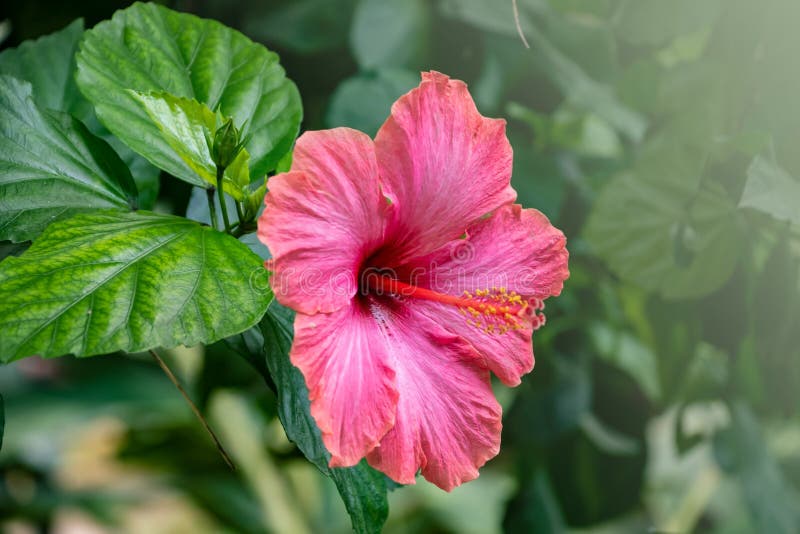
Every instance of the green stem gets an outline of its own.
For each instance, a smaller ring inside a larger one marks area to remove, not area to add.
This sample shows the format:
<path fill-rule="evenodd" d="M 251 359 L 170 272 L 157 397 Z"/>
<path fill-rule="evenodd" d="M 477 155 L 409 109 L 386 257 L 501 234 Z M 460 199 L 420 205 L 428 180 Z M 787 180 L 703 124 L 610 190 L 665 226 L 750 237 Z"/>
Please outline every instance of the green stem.
<path fill-rule="evenodd" d="M 219 193 L 219 199 L 226 233 L 230 233 L 230 225 L 225 197 L 222 185 L 223 181 L 224 173 L 224 168 L 217 166 L 216 173 L 217 189 Z"/>
<path fill-rule="evenodd" d="M 243 212 L 242 204 L 241 202 L 237 202 L 235 203 L 236 207 L 237 215 L 240 225 L 244 223 L 245 220 Z"/>
<path fill-rule="evenodd" d="M 218 229 L 215 202 L 214 204 L 215 188 L 211 187 L 206 189 L 211 225 L 215 230 Z"/>

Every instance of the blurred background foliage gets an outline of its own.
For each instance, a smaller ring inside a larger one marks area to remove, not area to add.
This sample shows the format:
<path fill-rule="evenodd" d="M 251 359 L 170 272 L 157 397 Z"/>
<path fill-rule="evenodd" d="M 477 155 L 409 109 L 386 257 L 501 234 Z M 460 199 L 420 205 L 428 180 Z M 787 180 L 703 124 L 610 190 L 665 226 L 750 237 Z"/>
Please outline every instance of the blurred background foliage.
<path fill-rule="evenodd" d="M 537 367 L 518 389 L 496 388 L 505 410 L 502 452 L 477 479 L 448 495 L 425 483 L 392 491 L 386 532 L 730 532 L 800 533 L 800 192 L 799 107 L 800 83 L 800 2 L 791 0 L 519 0 L 520 25 L 530 48 L 517 35 L 511 0 L 175 0 L 168 7 L 220 20 L 277 51 L 304 99 L 304 130 L 348 126 L 375 134 L 394 100 L 417 84 L 420 70 L 435 69 L 467 81 L 483 115 L 506 118 L 515 156 L 513 181 L 523 206 L 539 208 L 568 235 L 572 274 L 561 297 L 548 304 L 548 325 L 536 335 Z M 276 418 L 275 398 L 259 374 L 226 343 L 171 352 L 166 356 L 227 446 L 239 469 L 229 472 L 174 388 L 149 358 L 119 355 L 92 359 L 26 360 L 0 368 L 6 430 L 0 461 L 0 524 L 10 532 L 348 532 L 350 524 L 334 487 L 287 441 Z M 31 0 L 2 6 L 3 48 L 60 29 L 81 16 L 89 28 L 127 3 L 92 0 L 77 3 Z M 163 175 L 155 209 L 184 214 L 191 193 L 184 184 Z"/>

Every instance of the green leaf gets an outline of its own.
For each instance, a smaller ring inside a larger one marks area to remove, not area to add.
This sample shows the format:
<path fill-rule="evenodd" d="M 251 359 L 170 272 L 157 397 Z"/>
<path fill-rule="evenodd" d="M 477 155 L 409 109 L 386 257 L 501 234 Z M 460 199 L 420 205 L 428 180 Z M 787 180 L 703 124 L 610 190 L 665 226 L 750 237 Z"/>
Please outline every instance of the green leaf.
<path fill-rule="evenodd" d="M 78 90 L 74 77 L 76 66 L 75 57 L 80 39 L 83 34 L 83 21 L 79 19 L 62 30 L 35 40 L 25 42 L 15 49 L 9 49 L 0 53 L 0 74 L 7 74 L 28 82 L 32 85 L 34 100 L 41 108 L 67 112 L 85 123 L 92 133 L 102 138 L 110 144 L 130 170 L 138 190 L 138 206 L 149 210 L 154 204 L 159 188 L 159 169 L 154 167 L 112 135 L 98 122 L 91 105 Z"/>
<path fill-rule="evenodd" d="M 739 203 L 739 207 L 749 207 L 766 213 L 777 219 L 800 225 L 800 182 L 794 179 L 773 161 L 758 155 L 753 161 L 747 172 L 747 180 Z"/>
<path fill-rule="evenodd" d="M 503 438 L 505 443 L 513 449 L 519 450 L 534 447 L 544 447 L 556 443 L 579 427 L 582 419 L 592 408 L 592 379 L 586 362 L 560 358 L 539 366 L 538 374 L 530 380 L 522 384 L 515 401 L 504 416 L 505 431 Z"/>
<path fill-rule="evenodd" d="M 262 260 L 234 238 L 182 218 L 145 212 L 126 212 L 105 210 L 77 215 L 49 226 L 32 247 L 19 257 L 9 257 L 0 264 L 0 361 L 9 361 L 36 354 L 46 358 L 70 354 L 88 356 L 120 351 L 135 352 L 153 348 L 213 342 L 247 329 L 260 319 L 272 298 Z"/>
<path fill-rule="evenodd" d="M 216 186 L 216 165 L 212 159 L 209 142 L 220 124 L 216 115 L 206 106 L 192 99 L 176 97 L 167 93 L 151 93 L 147 94 L 131 91 L 135 98 L 141 103 L 151 120 L 158 128 L 163 140 L 171 147 L 173 151 L 194 173 L 194 179 L 189 182 L 200 187 Z M 223 180 L 223 190 L 237 200 L 244 200 L 244 191 L 250 183 L 248 166 L 249 158 L 247 151 L 243 149 L 226 170 Z"/>
<path fill-rule="evenodd" d="M 83 19 L 78 19 L 61 30 L 35 40 L 26 41 L 16 48 L 6 50 L 0 53 L 0 73 L 12 76 L 30 82 L 33 87 L 33 97 L 42 108 L 68 112 L 82 118 L 90 111 L 88 104 L 78 90 L 74 80 L 75 62 L 74 55 L 84 30 Z"/>
<path fill-rule="evenodd" d="M 300 371 L 292 365 L 289 356 L 293 335 L 293 313 L 275 302 L 269 309 L 260 324 L 264 340 L 264 355 L 270 374 L 278 389 L 278 415 L 289 439 L 293 441 L 308 459 L 324 473 L 333 479 L 349 513 L 355 531 L 359 533 L 379 533 L 388 515 L 387 484 L 384 475 L 368 466 L 364 460 L 356 466 L 347 468 L 329 468 L 328 463 L 330 456 L 323 444 L 320 431 L 311 415 L 307 387 Z"/>
<path fill-rule="evenodd" d="M 126 145 L 117 138 L 109 133 L 107 137 L 102 136 L 113 148 L 129 169 L 138 190 L 138 204 L 139 208 L 149 210 L 153 209 L 159 194 L 160 188 L 160 178 L 161 170 L 151 164 L 144 158 L 133 151 Z"/>
<path fill-rule="evenodd" d="M 549 115 L 543 114 L 515 102 L 510 102 L 506 109 L 509 117 L 529 123 L 534 132 L 535 145 L 541 150 L 567 150 L 581 156 L 601 158 L 616 158 L 621 155 L 622 147 L 616 132 L 604 121 L 592 113 L 576 112 L 568 106 L 561 106 Z"/>
<path fill-rule="evenodd" d="M 428 2 L 424 0 L 361 0 L 356 8 L 350 34 L 351 48 L 358 63 L 364 69 L 376 69 L 382 67 L 396 67 L 411 66 L 426 43 L 430 16 Z"/>
<path fill-rule="evenodd" d="M 129 170 L 107 143 L 91 134 L 83 124 L 65 113 L 43 112 L 33 100 L 31 85 L 9 76 L 0 76 L 0 217 L 0 238 L 18 242 L 33 239 L 51 222 L 81 210 L 93 208 L 134 207 L 137 194 Z"/>
<path fill-rule="evenodd" d="M 546 473 L 543 469 L 536 469 L 534 474 L 524 477 L 518 492 L 509 503 L 503 522 L 504 532 L 534 532 L 544 534 L 559 534 L 567 532 L 567 528 L 559 506 L 557 497 L 554 493 Z"/>
<path fill-rule="evenodd" d="M 800 528 L 800 511 L 793 490 L 784 479 L 779 466 L 767 448 L 759 423 L 751 409 L 741 402 L 736 402 L 731 406 L 732 426 L 716 435 L 714 441 L 714 454 L 719 464 L 727 471 L 736 475 L 740 482 L 757 531 L 781 534 L 797 533 Z"/>
<path fill-rule="evenodd" d="M 344 80 L 334 92 L 326 118 L 326 122 L 329 127 L 337 127 L 344 126 L 354 128 L 374 136 L 389 115 L 392 105 L 399 97 L 413 88 L 419 83 L 419 75 L 405 70 L 382 69 L 373 74 L 361 74 Z"/>
<path fill-rule="evenodd" d="M 156 166 L 191 183 L 196 183 L 194 172 L 171 148 L 129 89 L 141 92 L 164 91 L 179 97 L 194 99 L 226 117 L 231 116 L 236 124 L 246 124 L 241 136 L 250 138 L 245 146 L 252 159 L 251 176 L 258 177 L 275 168 L 278 161 L 290 148 L 298 131 L 302 110 L 299 94 L 293 83 L 287 79 L 276 55 L 241 34 L 214 21 L 172 11 L 159 5 L 136 3 L 130 7 L 117 12 L 113 18 L 86 32 L 77 57 L 77 83 L 82 92 L 94 105 L 100 121 L 113 133 Z"/>
<path fill-rule="evenodd" d="M 714 183 L 701 181 L 701 157 L 669 142 L 654 141 L 630 172 L 614 178 L 601 192 L 590 215 L 585 234 L 590 243 L 616 274 L 645 288 L 674 299 L 703 296 L 718 289 L 730 278 L 736 266 L 741 250 L 741 239 L 735 206 L 722 187 Z"/>
<path fill-rule="evenodd" d="M 598 322 L 589 325 L 588 332 L 593 340 L 598 356 L 611 364 L 628 373 L 652 401 L 660 400 L 661 390 L 658 373 L 658 363 L 655 353 L 637 337 L 623 330 L 616 330 L 606 323 Z"/>
<path fill-rule="evenodd" d="M 748 350 L 738 354 L 740 360 L 744 357 L 754 365 L 756 372 L 748 374 L 760 379 L 764 402 L 758 408 L 784 417 L 795 413 L 800 402 L 800 351 L 800 331 L 797 327 L 800 322 L 800 257 L 796 249 L 797 241 L 791 237 L 792 228 L 785 227 L 759 275 L 755 280 L 753 308 L 758 312 L 753 314 L 753 333 L 755 343 L 742 347 Z"/>

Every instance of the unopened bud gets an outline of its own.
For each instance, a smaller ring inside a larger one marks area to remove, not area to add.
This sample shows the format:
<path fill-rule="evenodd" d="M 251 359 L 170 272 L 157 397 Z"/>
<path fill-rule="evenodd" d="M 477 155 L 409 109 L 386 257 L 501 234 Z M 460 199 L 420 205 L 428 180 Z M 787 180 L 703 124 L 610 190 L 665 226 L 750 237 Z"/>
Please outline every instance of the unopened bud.
<path fill-rule="evenodd" d="M 239 132 L 233 123 L 232 118 L 229 118 L 225 123 L 216 130 L 211 150 L 212 159 L 218 168 L 225 169 L 233 162 L 241 150 L 242 146 L 239 142 Z"/>

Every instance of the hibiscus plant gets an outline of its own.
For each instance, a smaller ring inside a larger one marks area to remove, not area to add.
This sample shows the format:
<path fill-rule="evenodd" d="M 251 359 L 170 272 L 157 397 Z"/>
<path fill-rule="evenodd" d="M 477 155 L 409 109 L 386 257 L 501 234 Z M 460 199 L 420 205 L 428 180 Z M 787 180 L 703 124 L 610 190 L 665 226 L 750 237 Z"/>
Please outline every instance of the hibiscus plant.
<path fill-rule="evenodd" d="M 21 245 L 0 263 L 0 358 L 4 363 L 36 355 L 42 358 L 149 352 L 163 365 L 159 349 L 224 342 L 246 354 L 276 393 L 279 416 L 289 439 L 337 486 L 357 531 L 377 531 L 387 516 L 386 488 L 415 483 L 418 474 L 447 491 L 478 476 L 480 467 L 500 450 L 501 408 L 491 388 L 491 374 L 513 387 L 533 368 L 532 335 L 544 322 L 544 300 L 559 294 L 569 274 L 564 236 L 541 212 L 519 206 L 511 184 L 512 152 L 503 120 L 482 117 L 464 83 L 437 72 L 424 72 L 418 86 L 398 99 L 375 137 L 347 128 L 300 133 L 302 99 L 273 52 L 220 23 L 138 2 L 86 32 L 79 20 L 63 30 L 3 54 L 0 75 L 0 238 Z M 161 172 L 194 186 L 187 218 L 164 213 L 154 202 Z"/>

